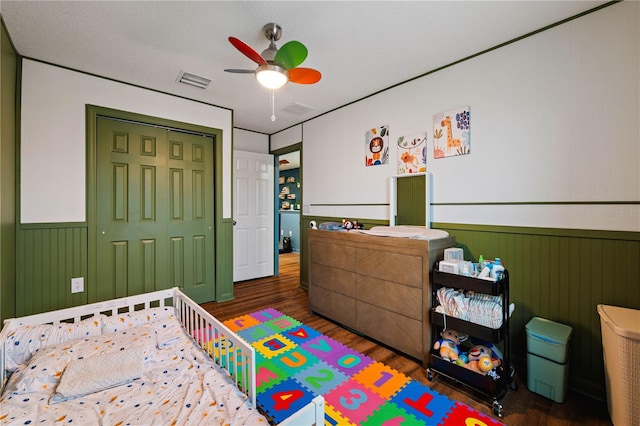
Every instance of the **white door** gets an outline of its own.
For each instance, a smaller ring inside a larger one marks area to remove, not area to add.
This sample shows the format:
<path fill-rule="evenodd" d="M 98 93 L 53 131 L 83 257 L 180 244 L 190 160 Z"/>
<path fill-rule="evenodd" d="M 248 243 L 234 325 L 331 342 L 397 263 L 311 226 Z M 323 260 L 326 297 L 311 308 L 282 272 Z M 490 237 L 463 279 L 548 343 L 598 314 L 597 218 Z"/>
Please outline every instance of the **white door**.
<path fill-rule="evenodd" d="M 273 156 L 269 154 L 254 153 L 234 150 L 234 274 L 234 282 L 274 275 L 274 205 L 275 201 Z"/>

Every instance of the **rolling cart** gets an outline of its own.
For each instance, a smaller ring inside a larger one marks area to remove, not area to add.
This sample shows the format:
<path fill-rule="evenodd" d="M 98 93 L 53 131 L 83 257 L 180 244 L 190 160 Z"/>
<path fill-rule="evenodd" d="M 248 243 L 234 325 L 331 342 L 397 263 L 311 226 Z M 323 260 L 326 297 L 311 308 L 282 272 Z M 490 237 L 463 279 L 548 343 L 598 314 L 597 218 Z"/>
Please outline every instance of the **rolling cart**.
<path fill-rule="evenodd" d="M 501 364 L 495 368 L 495 374 L 489 375 L 484 375 L 456 364 L 440 357 L 439 352 L 432 349 L 429 355 L 429 364 L 427 370 L 428 379 L 433 380 L 435 375 L 441 375 L 489 399 L 495 415 L 499 418 L 503 417 L 503 407 L 500 401 L 506 394 L 509 387 L 516 391 L 517 386 L 513 379 L 514 371 L 510 364 L 509 311 L 509 272 L 505 269 L 501 279 L 496 282 L 479 278 L 469 277 L 439 271 L 439 265 L 437 262 L 433 269 L 432 290 L 432 308 L 430 314 L 432 329 L 432 338 L 437 340 L 440 333 L 445 327 L 469 335 L 470 339 L 474 338 L 494 344 L 502 343 L 502 350 L 503 356 Z M 502 303 L 502 325 L 495 329 L 436 312 L 436 308 L 439 304 L 436 291 L 443 287 L 451 288 L 457 290 L 499 296 Z"/>

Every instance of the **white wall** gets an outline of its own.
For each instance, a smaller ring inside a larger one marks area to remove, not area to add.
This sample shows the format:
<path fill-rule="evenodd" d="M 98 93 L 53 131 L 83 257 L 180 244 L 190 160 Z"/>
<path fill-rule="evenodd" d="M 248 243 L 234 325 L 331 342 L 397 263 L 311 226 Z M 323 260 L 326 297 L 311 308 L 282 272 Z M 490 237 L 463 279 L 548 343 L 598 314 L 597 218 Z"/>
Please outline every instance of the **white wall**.
<path fill-rule="evenodd" d="M 20 211 L 22 223 L 79 222 L 86 221 L 86 152 L 85 105 L 90 104 L 220 129 L 223 133 L 223 217 L 231 218 L 231 110 L 211 106 L 139 88 L 25 59 L 22 65 L 22 81 L 20 153 Z"/>
<path fill-rule="evenodd" d="M 622 2 L 464 62 L 412 81 L 304 123 L 303 167 L 305 214 L 378 219 L 389 219 L 389 178 L 396 170 L 396 141 L 399 136 L 426 131 L 429 139 L 428 169 L 432 175 L 433 222 L 640 231 L 640 205 L 599 203 L 640 201 L 640 2 Z M 432 154 L 433 114 L 469 104 L 471 113 L 471 155 L 434 160 Z M 388 165 L 368 167 L 364 166 L 365 130 L 383 125 L 390 125 L 391 158 Z M 415 53 L 428 54 L 428 42 Z"/>
<path fill-rule="evenodd" d="M 233 140 L 234 150 L 269 154 L 269 135 L 249 131 L 241 129 L 233 128 L 234 133 Z"/>
<path fill-rule="evenodd" d="M 303 140 L 302 129 L 302 125 L 296 125 L 277 133 L 271 135 L 270 148 L 272 151 L 299 143 Z"/>

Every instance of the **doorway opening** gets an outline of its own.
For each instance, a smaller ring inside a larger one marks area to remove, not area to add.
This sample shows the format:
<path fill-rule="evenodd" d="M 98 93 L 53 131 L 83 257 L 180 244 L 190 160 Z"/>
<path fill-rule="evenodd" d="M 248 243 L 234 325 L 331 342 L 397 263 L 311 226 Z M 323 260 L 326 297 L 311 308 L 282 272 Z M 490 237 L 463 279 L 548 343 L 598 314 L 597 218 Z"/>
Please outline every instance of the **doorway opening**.
<path fill-rule="evenodd" d="M 301 197 L 302 193 L 301 176 L 300 151 L 296 150 L 278 156 L 277 192 L 278 192 L 276 203 L 277 209 L 278 259 L 278 271 L 281 265 L 291 264 L 293 262 L 299 262 L 301 242 L 300 227 Z"/>

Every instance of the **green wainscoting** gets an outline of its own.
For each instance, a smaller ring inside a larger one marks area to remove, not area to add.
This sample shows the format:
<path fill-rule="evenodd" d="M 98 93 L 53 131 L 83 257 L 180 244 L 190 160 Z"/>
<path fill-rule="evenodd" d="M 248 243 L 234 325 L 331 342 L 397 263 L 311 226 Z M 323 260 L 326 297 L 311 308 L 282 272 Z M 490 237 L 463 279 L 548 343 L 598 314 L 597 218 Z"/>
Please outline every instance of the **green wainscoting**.
<path fill-rule="evenodd" d="M 86 224 L 70 223 L 43 224 L 22 225 L 17 234 L 17 260 L 16 311 L 15 316 L 21 316 L 70 307 L 89 303 L 88 297 L 90 288 L 87 278 L 88 261 L 87 252 L 88 241 Z M 216 230 L 216 252 L 208 256 L 214 261 L 216 301 L 220 302 L 233 299 L 233 252 L 232 248 L 233 234 L 233 221 L 225 218 Z M 72 277 L 85 277 L 85 292 L 72 294 L 70 290 Z"/>
<path fill-rule="evenodd" d="M 216 228 L 215 239 L 216 248 L 215 259 L 215 274 L 216 302 L 222 302 L 234 299 L 233 286 L 233 219 L 222 219 Z"/>
<path fill-rule="evenodd" d="M 71 294 L 71 278 L 78 277 L 85 277 L 85 290 L 87 286 L 87 226 L 83 224 L 44 224 L 42 225 L 23 225 L 17 234 L 18 238 L 16 301 L 16 316 L 22 316 L 84 304 L 88 301 L 86 292 Z"/>
<path fill-rule="evenodd" d="M 597 304 L 605 304 L 640 309 L 640 233 L 626 232 L 483 226 L 433 223 L 431 227 L 445 230 L 455 237 L 458 247 L 464 248 L 465 258 L 476 260 L 481 253 L 487 260 L 499 256 L 510 273 L 510 291 L 511 301 L 516 307 L 511 321 L 512 355 L 521 375 L 525 375 L 526 353 L 526 335 L 525 326 L 532 317 L 536 316 L 569 325 L 574 329 L 569 346 L 570 353 L 569 388 L 603 400 L 605 395 L 600 325 Z"/>
<path fill-rule="evenodd" d="M 431 227 L 445 230 L 456 237 L 457 246 L 464 249 L 465 258 L 476 260 L 481 253 L 486 259 L 500 257 L 510 273 L 511 302 L 516 306 L 511 322 L 512 360 L 520 377 L 526 384 L 526 324 L 532 317 L 537 316 L 569 325 L 574 329 L 569 346 L 570 353 L 569 388 L 599 400 L 605 400 L 604 370 L 599 316 L 596 308 L 599 303 L 640 309 L 640 233 L 624 232 L 489 226 L 433 223 Z M 302 237 L 301 268 L 301 287 L 308 288 L 308 277 L 306 232 L 310 221 L 340 221 L 342 218 L 303 216 L 301 220 Z M 363 220 L 366 228 L 387 223 Z"/>

